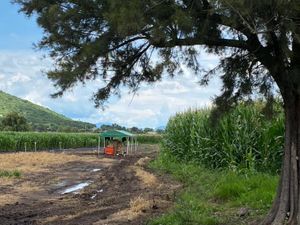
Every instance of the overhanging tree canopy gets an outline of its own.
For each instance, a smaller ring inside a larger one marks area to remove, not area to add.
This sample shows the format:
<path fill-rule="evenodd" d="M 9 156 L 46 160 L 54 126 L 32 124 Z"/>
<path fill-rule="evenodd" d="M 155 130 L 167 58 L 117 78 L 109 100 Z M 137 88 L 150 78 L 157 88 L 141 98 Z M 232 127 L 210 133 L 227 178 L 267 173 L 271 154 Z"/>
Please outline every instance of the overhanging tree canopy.
<path fill-rule="evenodd" d="M 107 83 L 94 94 L 95 104 L 100 107 L 113 94 L 119 94 L 119 86 L 126 85 L 136 92 L 141 82 L 155 82 L 161 79 L 163 71 L 173 76 L 180 70 L 180 66 L 184 64 L 201 74 L 201 69 L 199 64 L 197 46 L 203 46 L 207 52 L 219 54 L 222 58 L 218 68 L 207 73 L 202 73 L 202 84 L 206 84 L 212 75 L 219 75 L 223 81 L 222 94 L 216 99 L 216 103 L 223 108 L 257 91 L 271 98 L 275 81 L 283 98 L 286 118 L 285 154 L 281 178 L 276 199 L 268 217 L 264 220 L 263 224 L 281 225 L 288 218 L 287 224 L 300 224 L 300 177 L 299 173 L 300 137 L 300 35 L 300 3 L 296 0 L 137 0 L 14 0 L 22 6 L 21 10 L 29 16 L 36 12 L 38 24 L 46 31 L 38 47 L 48 49 L 55 62 L 56 69 L 48 72 L 48 77 L 53 80 L 60 89 L 54 96 L 59 96 L 77 83 L 100 77 Z"/>

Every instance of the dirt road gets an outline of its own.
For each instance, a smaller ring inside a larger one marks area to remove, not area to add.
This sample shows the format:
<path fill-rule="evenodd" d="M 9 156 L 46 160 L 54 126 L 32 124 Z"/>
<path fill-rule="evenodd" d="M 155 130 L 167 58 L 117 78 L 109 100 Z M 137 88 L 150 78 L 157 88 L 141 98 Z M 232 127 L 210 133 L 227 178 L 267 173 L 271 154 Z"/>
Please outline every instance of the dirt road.
<path fill-rule="evenodd" d="M 146 168 L 147 163 L 155 156 L 158 146 L 143 146 L 149 150 L 121 158 L 108 158 L 103 156 L 97 157 L 94 151 L 79 151 L 63 153 L 28 153 L 4 154 L 0 156 L 0 165 L 1 169 L 17 168 L 22 174 L 21 178 L 9 179 L 0 178 L 0 225 L 6 225 L 52 224 L 59 225 L 119 225 L 124 224 L 139 225 L 143 224 L 151 218 L 160 214 L 170 207 L 176 191 L 180 186 L 165 176 L 159 176 L 154 174 Z"/>

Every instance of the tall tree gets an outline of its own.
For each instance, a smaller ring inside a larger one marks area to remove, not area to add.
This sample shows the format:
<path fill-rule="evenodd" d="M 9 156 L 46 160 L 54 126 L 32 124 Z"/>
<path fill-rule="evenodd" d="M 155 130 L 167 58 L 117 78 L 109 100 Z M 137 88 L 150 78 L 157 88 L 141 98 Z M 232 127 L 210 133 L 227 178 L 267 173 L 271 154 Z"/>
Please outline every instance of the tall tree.
<path fill-rule="evenodd" d="M 135 92 L 142 82 L 155 82 L 161 79 L 162 73 L 167 72 L 172 76 L 179 71 L 181 65 L 185 64 L 200 74 L 202 70 L 199 63 L 198 52 L 199 46 L 203 46 L 207 52 L 214 53 L 222 57 L 219 65 L 216 69 L 202 75 L 202 83 L 206 84 L 212 75 L 219 75 L 223 81 L 222 94 L 215 100 L 223 109 L 257 90 L 270 98 L 276 83 L 283 98 L 286 121 L 284 156 L 281 178 L 276 198 L 269 214 L 262 224 L 267 225 L 283 224 L 288 217 L 287 224 L 292 225 L 300 224 L 300 166 L 299 162 L 300 146 L 300 31 L 300 2 L 296 0 L 134 0 L 14 0 L 21 5 L 21 10 L 28 15 L 36 14 L 38 23 L 46 31 L 38 47 L 48 49 L 55 62 L 56 69 L 48 72 L 48 77 L 54 81 L 59 89 L 53 96 L 59 96 L 79 82 L 102 77 L 106 83 L 94 96 L 96 105 L 100 106 L 113 94 L 118 94 L 120 86 L 127 85 Z"/>
<path fill-rule="evenodd" d="M 1 121 L 1 126 L 2 130 L 7 131 L 28 131 L 29 129 L 29 125 L 25 117 L 21 115 L 16 112 L 11 112 L 4 116 Z"/>

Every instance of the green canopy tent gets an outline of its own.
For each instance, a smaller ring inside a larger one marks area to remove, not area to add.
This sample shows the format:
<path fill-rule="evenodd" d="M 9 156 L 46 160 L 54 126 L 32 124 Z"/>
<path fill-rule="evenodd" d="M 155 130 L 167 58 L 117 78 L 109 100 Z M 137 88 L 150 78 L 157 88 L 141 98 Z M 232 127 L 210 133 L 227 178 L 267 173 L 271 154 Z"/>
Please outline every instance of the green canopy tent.
<path fill-rule="evenodd" d="M 100 133 L 99 137 L 98 146 L 98 154 L 99 154 L 101 143 L 101 137 L 103 140 L 103 146 L 105 149 L 106 145 L 106 140 L 107 138 L 112 139 L 120 139 L 123 141 L 125 138 L 126 142 L 126 154 L 129 154 L 130 150 L 132 152 L 137 150 L 137 142 L 136 135 L 133 134 L 129 132 L 122 130 L 110 130 L 112 131 L 108 131 Z"/>

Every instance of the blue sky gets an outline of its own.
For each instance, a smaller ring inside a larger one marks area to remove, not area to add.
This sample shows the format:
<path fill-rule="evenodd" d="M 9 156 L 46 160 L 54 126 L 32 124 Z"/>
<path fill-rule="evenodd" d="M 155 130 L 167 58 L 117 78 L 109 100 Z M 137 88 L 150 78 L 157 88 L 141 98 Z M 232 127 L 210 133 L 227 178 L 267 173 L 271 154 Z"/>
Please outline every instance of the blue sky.
<path fill-rule="evenodd" d="M 10 0 L 0 0 L 0 11 L 1 9 L 0 18 L 0 50 L 10 50 L 8 51 L 16 50 L 32 50 L 32 44 L 37 41 L 42 37 L 42 30 L 38 28 L 37 24 L 35 23 L 34 18 L 28 18 L 23 14 L 18 13 L 18 9 L 19 9 L 18 5 L 12 4 L 11 5 Z"/>
<path fill-rule="evenodd" d="M 172 79 L 168 78 L 163 79 L 162 81 L 151 86 L 143 85 L 137 95 L 133 96 L 124 89 L 121 98 L 113 98 L 109 100 L 109 107 L 104 111 L 94 108 L 94 103 L 90 101 L 92 94 L 104 83 L 99 79 L 88 83 L 84 86 L 80 85 L 76 86 L 73 90 L 67 92 L 62 98 L 54 99 L 50 98 L 50 94 L 55 91 L 51 83 L 42 72 L 51 68 L 52 64 L 51 59 L 42 57 L 43 53 L 34 49 L 32 44 L 38 42 L 41 38 L 43 33 L 36 23 L 34 18 L 28 18 L 22 14 L 18 13 L 18 6 L 11 4 L 9 0 L 0 0 L 0 89 L 6 92 L 31 101 L 35 103 L 49 108 L 57 112 L 65 115 L 73 119 L 95 123 L 117 123 L 125 126 L 152 127 L 154 128 L 166 124 L 169 118 L 177 112 L 183 111 L 191 107 L 196 108 L 205 107 L 211 105 L 211 98 L 215 95 L 219 93 L 220 85 L 217 80 L 213 80 L 208 87 L 201 87 L 197 84 L 198 80 L 197 75 L 187 68 L 183 67 L 184 73 Z M 218 58 L 212 55 L 208 55 L 202 51 L 199 57 L 202 66 L 206 68 L 212 68 L 216 65 Z"/>

